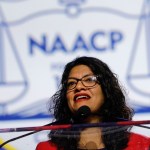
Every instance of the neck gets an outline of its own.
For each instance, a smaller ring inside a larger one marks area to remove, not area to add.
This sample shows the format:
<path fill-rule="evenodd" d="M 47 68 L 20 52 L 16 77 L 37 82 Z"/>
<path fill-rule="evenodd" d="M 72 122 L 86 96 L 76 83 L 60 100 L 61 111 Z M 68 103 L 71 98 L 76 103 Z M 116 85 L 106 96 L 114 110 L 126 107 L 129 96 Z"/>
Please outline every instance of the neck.
<path fill-rule="evenodd" d="M 102 133 L 100 128 L 96 127 L 97 128 L 87 128 L 81 131 L 80 137 L 79 144 L 80 149 L 100 149 L 105 147 L 102 139 L 102 134 L 100 133 Z"/>
<path fill-rule="evenodd" d="M 100 127 L 93 127 L 91 128 L 86 128 L 82 130 L 80 136 L 79 145 L 80 149 L 100 149 L 105 147 L 102 139 L 102 132 Z M 101 122 L 101 118 L 99 116 L 95 115 L 91 115 L 83 121 L 85 122 L 83 123 L 97 123 Z"/>
<path fill-rule="evenodd" d="M 102 119 L 100 116 L 96 115 L 90 115 L 90 116 L 86 118 L 83 122 L 86 123 L 99 123 L 103 120 Z"/>

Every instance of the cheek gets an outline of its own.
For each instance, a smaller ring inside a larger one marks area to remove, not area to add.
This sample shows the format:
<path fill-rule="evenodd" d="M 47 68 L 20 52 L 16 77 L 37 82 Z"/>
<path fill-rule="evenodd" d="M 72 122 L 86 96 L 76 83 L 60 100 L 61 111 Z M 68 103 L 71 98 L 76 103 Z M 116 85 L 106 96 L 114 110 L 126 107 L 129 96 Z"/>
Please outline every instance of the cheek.
<path fill-rule="evenodd" d="M 104 95 L 101 89 L 97 92 L 97 96 L 103 101 L 104 101 Z"/>
<path fill-rule="evenodd" d="M 66 96 L 68 102 L 70 102 L 72 98 L 72 94 L 71 93 L 67 93 Z"/>
<path fill-rule="evenodd" d="M 68 105 L 71 110 L 71 107 L 73 104 L 72 105 L 73 101 L 73 94 L 71 93 L 67 93 L 66 96 Z"/>
<path fill-rule="evenodd" d="M 104 102 L 104 95 L 102 91 L 101 87 L 99 87 L 95 90 L 95 94 L 93 95 L 95 95 L 95 99 L 99 105 L 102 105 Z"/>

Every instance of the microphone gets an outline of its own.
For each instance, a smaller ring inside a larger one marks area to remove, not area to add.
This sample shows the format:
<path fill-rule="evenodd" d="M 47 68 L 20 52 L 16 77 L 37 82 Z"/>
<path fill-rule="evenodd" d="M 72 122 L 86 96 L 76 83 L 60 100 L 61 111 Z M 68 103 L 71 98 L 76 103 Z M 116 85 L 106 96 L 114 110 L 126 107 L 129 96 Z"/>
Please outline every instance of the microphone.
<path fill-rule="evenodd" d="M 89 107 L 85 105 L 83 106 L 81 106 L 77 111 L 75 114 L 74 118 L 75 122 L 81 122 L 85 120 L 91 113 L 91 111 Z"/>

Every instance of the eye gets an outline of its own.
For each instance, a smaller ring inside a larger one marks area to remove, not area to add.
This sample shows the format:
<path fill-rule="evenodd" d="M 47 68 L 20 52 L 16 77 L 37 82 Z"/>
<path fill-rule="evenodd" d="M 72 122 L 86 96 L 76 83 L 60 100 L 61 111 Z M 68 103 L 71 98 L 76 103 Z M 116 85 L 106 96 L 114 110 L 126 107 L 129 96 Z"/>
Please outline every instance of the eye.
<path fill-rule="evenodd" d="M 87 77 L 83 80 L 86 82 L 93 82 L 94 81 L 95 82 L 96 81 L 96 77 L 92 76 L 88 76 L 90 77 Z"/>
<path fill-rule="evenodd" d="M 76 85 L 76 81 L 68 81 L 67 86 L 69 88 L 74 87 Z"/>

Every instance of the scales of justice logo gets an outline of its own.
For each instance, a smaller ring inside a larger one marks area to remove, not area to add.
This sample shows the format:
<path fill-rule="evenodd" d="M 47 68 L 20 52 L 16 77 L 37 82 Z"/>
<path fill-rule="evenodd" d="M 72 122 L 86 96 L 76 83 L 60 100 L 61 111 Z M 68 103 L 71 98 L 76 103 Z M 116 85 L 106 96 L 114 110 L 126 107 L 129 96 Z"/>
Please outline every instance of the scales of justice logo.
<path fill-rule="evenodd" d="M 19 50 L 17 47 L 17 43 L 14 42 L 12 34 L 9 29 L 10 27 L 14 25 L 16 26 L 36 17 L 40 17 L 43 15 L 47 13 L 47 11 L 42 11 L 37 13 L 31 14 L 19 20 L 12 21 L 6 20 L 4 12 L 1 8 L 0 10 L 0 96 L 0 116 L 6 115 L 5 112 L 5 108 L 6 106 L 21 100 L 22 97 L 28 94 L 28 78 L 29 74 L 27 74 L 24 63 L 23 64 L 19 54 Z M 150 98 L 150 93 L 149 89 L 145 88 L 145 84 L 150 84 L 150 45 L 148 40 L 150 39 L 150 33 L 149 29 L 150 23 L 150 1 L 144 1 L 140 15 L 135 15 L 132 19 L 138 19 L 138 27 L 136 31 L 135 39 L 133 41 L 133 47 L 129 61 L 128 65 L 127 76 L 126 80 L 128 84 L 132 91 L 138 95 L 142 96 L 141 102 L 146 98 Z M 82 13 L 89 13 L 93 11 L 99 13 L 104 10 L 107 13 L 115 13 L 115 15 L 119 15 L 123 12 L 117 12 L 111 9 L 99 7 L 99 9 L 94 9 L 94 7 L 89 8 L 79 7 L 87 1 L 83 0 L 79 0 L 75 1 L 75 0 L 70 1 L 66 0 L 60 0 L 60 5 L 65 6 L 63 12 L 61 8 L 61 13 L 63 13 L 70 17 L 78 17 Z M 142 28 L 145 28 L 144 32 L 145 38 L 147 44 L 145 49 L 138 49 L 138 45 L 140 44 L 140 37 L 143 31 Z M 145 72 L 139 72 L 142 70 L 141 68 L 135 69 L 134 68 L 139 61 L 143 62 L 144 61 L 143 65 L 145 65 Z M 140 50 L 145 51 L 145 57 L 140 60 L 140 58 L 137 59 Z M 60 9 L 57 10 L 50 10 L 48 14 L 54 14 L 60 15 Z M 6 49 L 6 45 L 10 46 Z M 139 87 L 139 82 L 142 82 Z M 13 65 L 7 65 L 11 63 Z M 131 15 L 126 15 L 129 16 Z"/>

